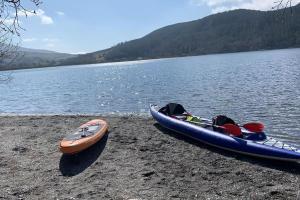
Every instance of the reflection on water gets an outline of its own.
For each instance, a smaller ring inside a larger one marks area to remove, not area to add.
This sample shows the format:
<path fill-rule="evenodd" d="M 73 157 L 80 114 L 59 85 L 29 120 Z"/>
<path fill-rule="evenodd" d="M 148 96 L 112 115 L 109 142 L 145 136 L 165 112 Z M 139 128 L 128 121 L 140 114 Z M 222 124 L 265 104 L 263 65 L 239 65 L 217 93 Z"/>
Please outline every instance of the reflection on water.
<path fill-rule="evenodd" d="M 153 103 L 161 105 L 171 102 L 180 102 L 193 113 L 206 117 L 210 117 L 220 114 L 226 114 L 240 123 L 257 120 L 264 122 L 269 133 L 285 140 L 299 144 L 300 128 L 300 49 L 281 50 L 253 52 L 202 56 L 144 61 L 61 67 L 27 70 L 13 71 L 13 80 L 8 83 L 0 85 L 0 113 L 35 114 L 63 114 L 82 113 L 95 114 L 120 113 L 148 113 L 148 104 Z"/>

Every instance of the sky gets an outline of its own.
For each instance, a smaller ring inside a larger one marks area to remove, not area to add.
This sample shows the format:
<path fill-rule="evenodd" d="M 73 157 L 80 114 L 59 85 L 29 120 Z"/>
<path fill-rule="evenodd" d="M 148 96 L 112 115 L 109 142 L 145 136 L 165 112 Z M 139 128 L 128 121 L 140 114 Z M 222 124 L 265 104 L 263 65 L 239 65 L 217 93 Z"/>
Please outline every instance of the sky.
<path fill-rule="evenodd" d="M 43 0 L 43 3 L 36 9 L 36 15 L 30 14 L 26 17 L 21 14 L 20 19 L 21 26 L 26 30 L 21 32 L 21 46 L 29 48 L 50 50 L 67 53 L 84 53 L 96 51 L 108 48 L 122 42 L 142 37 L 147 34 L 157 29 L 171 24 L 189 21 L 199 19 L 212 14 L 229 10 L 241 8 L 259 10 L 270 10 L 274 5 L 274 0 L 84 0 Z M 24 0 L 27 8 L 34 8 L 28 0 Z M 294 5 L 300 2 L 300 0 L 292 0 Z"/>

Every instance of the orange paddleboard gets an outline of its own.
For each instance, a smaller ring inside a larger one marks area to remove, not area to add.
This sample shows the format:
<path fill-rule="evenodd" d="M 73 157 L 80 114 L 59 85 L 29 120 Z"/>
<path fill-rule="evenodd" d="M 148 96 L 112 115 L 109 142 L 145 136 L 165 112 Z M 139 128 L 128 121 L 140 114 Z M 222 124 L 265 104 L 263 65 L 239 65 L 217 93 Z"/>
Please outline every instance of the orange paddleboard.
<path fill-rule="evenodd" d="M 97 142 L 104 136 L 108 129 L 108 125 L 106 121 L 99 119 L 94 119 L 82 125 L 73 133 L 67 135 L 60 143 L 60 151 L 65 154 L 74 154 L 84 150 L 93 145 Z"/>

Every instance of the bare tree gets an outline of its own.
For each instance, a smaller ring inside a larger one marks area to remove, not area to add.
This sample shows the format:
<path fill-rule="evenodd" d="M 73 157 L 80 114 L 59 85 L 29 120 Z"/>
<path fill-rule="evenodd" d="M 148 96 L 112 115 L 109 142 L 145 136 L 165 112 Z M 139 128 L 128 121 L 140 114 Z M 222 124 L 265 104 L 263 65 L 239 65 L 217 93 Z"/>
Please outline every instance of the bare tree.
<path fill-rule="evenodd" d="M 274 10 L 278 10 L 282 9 L 283 10 L 282 15 L 285 15 L 287 9 L 288 11 L 288 8 L 291 14 L 293 13 L 293 7 L 292 9 L 293 4 L 293 0 L 276 0 L 278 1 L 274 1 L 274 5 L 275 4 L 272 8 Z"/>
<path fill-rule="evenodd" d="M 41 4 L 41 0 L 4 0 L 0 0 L 0 63 L 6 60 L 13 60 L 13 58 L 17 56 L 17 51 L 18 43 L 21 31 L 24 30 L 20 24 L 19 18 L 20 14 L 27 16 L 30 13 L 35 13 L 35 9 Z M 6 73 L 0 73 L 0 82 L 2 82 L 11 79 Z M 24 7 L 24 2 L 27 2 L 28 7 Z"/>
<path fill-rule="evenodd" d="M 292 7 L 292 0 L 279 0 L 274 2 L 275 6 L 274 5 L 273 9 L 279 9 L 291 7 L 290 8 Z"/>

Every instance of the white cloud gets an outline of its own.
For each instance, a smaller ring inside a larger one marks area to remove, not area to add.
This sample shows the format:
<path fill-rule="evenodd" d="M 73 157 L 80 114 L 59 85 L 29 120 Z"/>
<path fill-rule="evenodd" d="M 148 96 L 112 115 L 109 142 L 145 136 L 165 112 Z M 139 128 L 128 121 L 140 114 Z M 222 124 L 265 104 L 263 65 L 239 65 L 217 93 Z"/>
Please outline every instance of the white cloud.
<path fill-rule="evenodd" d="M 37 40 L 37 38 L 25 38 L 21 40 L 24 42 L 33 42 Z"/>
<path fill-rule="evenodd" d="M 56 42 L 57 42 L 60 40 L 57 38 L 43 38 L 42 41 L 45 42 L 53 42 L 51 43 Z"/>
<path fill-rule="evenodd" d="M 37 42 L 42 43 L 47 47 L 54 47 L 57 43 L 57 42 L 61 41 L 57 38 L 36 38 L 32 37 L 30 38 L 26 38 L 22 39 L 22 42 L 28 43 L 33 42 Z"/>
<path fill-rule="evenodd" d="M 223 6 L 219 6 L 219 7 L 212 8 L 212 13 L 218 13 L 223 12 L 229 10 L 231 10 L 227 7 Z"/>
<path fill-rule="evenodd" d="M 6 26 L 10 26 L 13 25 L 14 21 L 14 19 L 5 19 L 1 21 L 3 22 L 2 23 L 6 25 Z M 20 25 L 20 20 L 19 23 Z"/>
<path fill-rule="evenodd" d="M 277 2 L 276 4 L 276 0 L 190 0 L 190 2 L 194 5 L 201 6 L 205 5 L 209 7 L 212 11 L 212 13 L 222 12 L 225 11 L 237 9 L 242 8 L 242 9 L 263 10 L 270 10 L 279 3 Z M 300 0 L 292 0 L 292 5 L 296 5 L 296 4 L 300 3 Z M 284 5 L 290 0 L 283 0 L 282 6 L 286 6 Z"/>
<path fill-rule="evenodd" d="M 47 16 L 41 16 L 41 23 L 46 25 L 49 24 L 53 24 L 54 23 L 51 17 Z"/>
<path fill-rule="evenodd" d="M 58 14 L 56 15 L 63 16 L 65 15 L 65 13 L 61 11 L 57 11 L 56 13 Z"/>
<path fill-rule="evenodd" d="M 30 17 L 35 16 L 37 15 L 33 12 L 35 11 L 26 11 L 18 13 L 19 16 L 23 16 Z M 14 15 L 13 13 L 12 15 Z"/>
<path fill-rule="evenodd" d="M 28 12 L 29 11 L 19 13 L 19 16 L 35 17 L 41 18 L 40 19 L 42 24 L 48 25 L 49 24 L 53 24 L 54 22 L 52 18 L 50 16 L 46 15 L 45 11 L 41 9 L 37 9 L 39 10 Z"/>
<path fill-rule="evenodd" d="M 197 5 L 201 5 L 205 4 L 209 6 L 210 7 L 218 6 L 230 3 L 239 3 L 245 1 L 243 0 L 191 0 L 191 3 Z"/>

